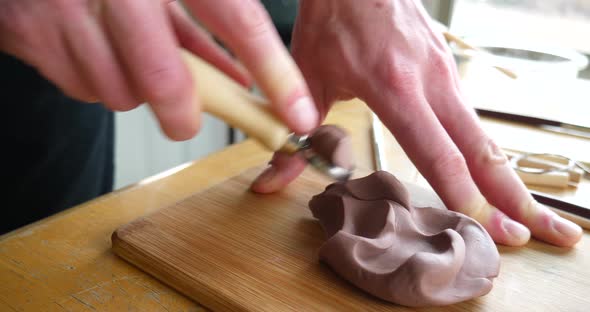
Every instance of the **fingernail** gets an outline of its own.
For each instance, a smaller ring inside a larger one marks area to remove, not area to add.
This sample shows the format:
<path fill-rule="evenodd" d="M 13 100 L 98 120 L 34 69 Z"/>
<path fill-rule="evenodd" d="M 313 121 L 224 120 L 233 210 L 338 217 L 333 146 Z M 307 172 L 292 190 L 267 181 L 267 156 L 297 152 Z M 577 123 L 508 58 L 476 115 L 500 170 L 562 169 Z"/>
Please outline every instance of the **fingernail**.
<path fill-rule="evenodd" d="M 263 185 L 269 183 L 273 180 L 276 175 L 277 171 L 273 166 L 271 166 L 265 170 L 262 174 L 257 177 L 253 183 L 254 184 L 259 185 Z"/>
<path fill-rule="evenodd" d="M 292 106 L 290 110 L 293 122 L 297 125 L 297 129 L 304 132 L 308 132 L 312 130 L 316 126 L 318 121 L 319 115 L 315 106 L 313 102 L 309 96 L 305 96 L 298 99 Z"/>
<path fill-rule="evenodd" d="M 510 219 L 506 218 L 502 221 L 502 225 L 506 232 L 516 240 L 519 241 L 523 241 L 525 242 L 529 240 L 531 234 L 530 233 L 529 229 L 525 227 L 525 226 Z"/>
<path fill-rule="evenodd" d="M 581 227 L 570 221 L 560 217 L 556 215 L 553 219 L 553 228 L 558 232 L 564 236 L 569 237 L 577 237 L 581 235 L 582 231 Z"/>

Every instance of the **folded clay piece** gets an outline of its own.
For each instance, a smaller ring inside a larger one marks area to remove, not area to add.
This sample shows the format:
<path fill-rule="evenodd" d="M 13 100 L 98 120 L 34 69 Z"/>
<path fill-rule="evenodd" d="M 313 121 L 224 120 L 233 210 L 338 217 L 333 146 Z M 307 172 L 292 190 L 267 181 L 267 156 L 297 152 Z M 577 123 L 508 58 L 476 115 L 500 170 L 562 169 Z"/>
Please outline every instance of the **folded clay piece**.
<path fill-rule="evenodd" d="M 392 175 L 382 170 L 360 179 L 329 185 L 324 192 L 313 197 L 309 204 L 311 211 L 321 224 L 328 238 L 319 251 L 319 257 L 341 276 L 358 287 L 384 300 L 411 307 L 431 306 L 451 304 L 487 294 L 492 289 L 492 280 L 499 272 L 499 254 L 491 238 L 480 224 L 468 217 L 445 209 L 411 207 L 407 189 Z"/>
<path fill-rule="evenodd" d="M 351 140 L 346 131 L 339 127 L 332 125 L 322 125 L 315 130 L 310 137 L 310 147 L 314 152 L 325 160 L 334 165 L 347 169 L 352 169 L 354 162 L 352 156 L 352 145 Z"/>

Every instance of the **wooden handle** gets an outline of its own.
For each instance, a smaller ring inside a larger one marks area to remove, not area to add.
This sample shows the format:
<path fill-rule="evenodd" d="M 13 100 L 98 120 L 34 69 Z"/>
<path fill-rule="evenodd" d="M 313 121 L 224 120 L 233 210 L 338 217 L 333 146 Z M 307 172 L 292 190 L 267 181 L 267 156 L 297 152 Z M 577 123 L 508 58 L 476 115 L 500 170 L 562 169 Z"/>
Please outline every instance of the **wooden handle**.
<path fill-rule="evenodd" d="M 189 52 L 181 50 L 182 58 L 194 77 L 195 83 L 195 89 L 198 94 L 203 110 L 223 120 L 230 125 L 241 130 L 251 137 L 255 138 L 271 151 L 277 151 L 284 145 L 290 133 L 289 129 L 273 115 L 266 100 L 253 94 L 212 66 Z"/>
<path fill-rule="evenodd" d="M 556 162 L 546 159 L 552 159 L 547 156 L 539 155 L 542 157 L 532 157 L 520 160 L 518 165 L 525 167 L 543 169 L 552 169 L 556 167 Z M 565 171 L 569 176 L 569 182 L 575 183 L 579 183 L 584 173 L 581 169 L 573 167 L 575 168 L 569 168 Z M 564 164 L 561 158 L 552 158 L 561 162 L 557 165 L 563 165 L 559 167 L 566 167 L 566 164 Z"/>
<path fill-rule="evenodd" d="M 536 155 L 528 158 L 523 158 L 518 161 L 518 165 L 523 167 L 541 169 L 546 169 L 546 170 L 558 168 L 566 168 L 568 164 L 568 160 L 560 157 L 556 157 L 551 155 Z M 568 168 L 562 173 L 567 173 L 569 178 L 569 183 L 574 185 L 580 183 L 584 173 L 580 168 L 574 168 Z M 511 159 L 514 157 L 519 157 L 522 153 L 504 149 L 504 153 Z M 537 178 L 533 177 L 528 180 L 534 180 Z M 551 179 L 554 181 L 556 179 Z"/>
<path fill-rule="evenodd" d="M 526 173 L 527 172 L 516 171 L 518 175 L 522 180 L 525 184 L 530 185 L 544 186 L 560 188 L 567 188 L 569 181 L 569 176 L 567 172 L 552 172 L 540 174 Z"/>

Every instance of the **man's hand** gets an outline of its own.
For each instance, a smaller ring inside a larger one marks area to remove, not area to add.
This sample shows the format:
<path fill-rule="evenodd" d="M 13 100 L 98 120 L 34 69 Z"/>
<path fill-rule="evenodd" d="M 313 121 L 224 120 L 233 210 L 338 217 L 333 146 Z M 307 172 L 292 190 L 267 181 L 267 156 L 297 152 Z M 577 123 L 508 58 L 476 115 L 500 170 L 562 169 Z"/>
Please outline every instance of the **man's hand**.
<path fill-rule="evenodd" d="M 268 15 L 257 0 L 188 0 L 183 2 L 199 20 L 234 52 L 245 66 L 241 67 L 212 40 L 209 35 L 194 22 L 175 1 L 157 0 L 0 0 L 0 50 L 16 57 L 37 68 L 41 74 L 53 82 L 67 94 L 80 100 L 102 102 L 111 109 L 122 111 L 131 109 L 144 102 L 148 102 L 166 134 L 172 139 L 181 140 L 191 138 L 198 131 L 200 111 L 191 75 L 181 60 L 178 48 L 183 47 L 213 64 L 243 85 L 250 85 L 252 75 L 273 104 L 274 111 L 295 132 L 306 133 L 318 124 L 318 115 L 301 74 L 281 42 Z"/>
<path fill-rule="evenodd" d="M 434 31 L 428 15 L 416 0 L 374 0 L 368 1 L 346 0 L 302 0 L 292 42 L 293 54 L 305 77 L 323 118 L 333 101 L 357 97 L 365 101 L 395 136 L 414 163 L 450 209 L 464 213 L 478 220 L 488 231 L 496 242 L 508 245 L 523 245 L 529 240 L 530 231 L 539 239 L 561 246 L 571 246 L 581 238 L 582 231 L 578 226 L 560 217 L 534 200 L 507 162 L 506 158 L 496 144 L 484 133 L 473 110 L 466 105 L 460 91 L 459 80 L 452 57 L 440 34 Z M 253 190 L 260 192 L 273 192 L 285 186 L 303 170 L 304 165 L 300 159 L 276 155 L 271 167 L 254 183 Z"/>

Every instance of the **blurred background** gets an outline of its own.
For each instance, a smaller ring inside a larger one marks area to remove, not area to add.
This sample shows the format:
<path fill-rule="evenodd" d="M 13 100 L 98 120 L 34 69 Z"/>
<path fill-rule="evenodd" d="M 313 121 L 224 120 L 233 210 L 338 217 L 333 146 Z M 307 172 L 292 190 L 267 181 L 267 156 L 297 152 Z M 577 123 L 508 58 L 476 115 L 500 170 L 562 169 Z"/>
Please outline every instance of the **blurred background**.
<path fill-rule="evenodd" d="M 466 37 L 479 38 L 498 41 L 503 40 L 514 42 L 519 41 L 524 43 L 548 45 L 568 49 L 572 49 L 586 54 L 590 53 L 590 0 L 553 0 L 549 1 L 533 0 L 459 0 L 454 2 L 454 7 L 452 11 L 451 30 Z M 584 77 L 589 77 L 586 70 Z"/>
<path fill-rule="evenodd" d="M 543 117 L 548 117 L 576 124 L 590 126 L 590 70 L 586 68 L 590 49 L 590 0 L 423 0 L 424 4 L 431 16 L 446 26 L 449 32 L 467 43 L 476 50 L 464 49 L 457 45 L 452 45 L 469 103 L 480 108 L 506 111 Z M 131 112 L 116 113 L 116 170 L 115 187 L 119 188 L 184 163 L 196 160 L 244 138 L 241 134 L 215 118 L 205 116 L 202 131 L 195 139 L 184 142 L 172 142 L 164 138 L 147 108 L 143 106 Z M 264 0 L 264 4 L 271 14 L 283 41 L 288 45 L 297 6 L 297 0 Z M 517 79 L 508 78 L 494 67 L 505 68 L 516 75 Z"/>

